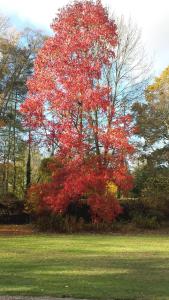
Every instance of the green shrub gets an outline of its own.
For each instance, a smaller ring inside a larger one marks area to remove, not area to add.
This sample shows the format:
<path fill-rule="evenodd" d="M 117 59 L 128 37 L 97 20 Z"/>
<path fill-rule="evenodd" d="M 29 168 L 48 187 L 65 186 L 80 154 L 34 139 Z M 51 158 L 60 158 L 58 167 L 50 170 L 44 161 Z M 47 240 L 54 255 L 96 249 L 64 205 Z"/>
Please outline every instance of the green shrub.
<path fill-rule="evenodd" d="M 159 224 L 158 220 L 156 216 L 149 216 L 139 215 L 135 215 L 132 220 L 135 225 L 136 225 L 136 227 L 144 229 L 158 229 L 160 224 Z"/>
<path fill-rule="evenodd" d="M 143 202 L 139 199 L 125 198 L 127 199 L 120 200 L 120 204 L 123 210 L 123 211 L 119 216 L 117 220 L 120 221 L 125 221 L 129 222 L 132 221 L 133 217 L 136 215 L 146 214 L 148 209 Z"/>
<path fill-rule="evenodd" d="M 122 214 L 118 217 L 118 221 L 123 222 L 131 222 L 136 218 L 139 216 L 146 219 L 147 218 L 155 217 L 156 218 L 158 223 L 160 223 L 166 219 L 165 213 L 162 211 L 158 209 L 152 207 L 145 202 L 144 199 L 125 199 L 121 201 L 120 202 L 121 207 L 122 205 L 123 210 Z"/>
<path fill-rule="evenodd" d="M 36 226 L 38 230 L 42 231 L 55 232 L 63 232 L 70 233 L 82 231 L 84 226 L 84 220 L 81 218 L 77 221 L 75 217 L 66 215 L 66 216 L 59 214 L 50 214 L 46 215 L 42 215 L 38 216 L 35 220 L 35 226 Z"/>
<path fill-rule="evenodd" d="M 85 220 L 82 218 L 77 219 L 76 217 L 70 215 L 52 214 L 45 214 L 47 215 L 42 215 L 37 217 L 35 220 L 35 226 L 39 231 L 67 233 L 84 232 L 110 232 L 115 230 L 119 227 L 117 222 L 113 222 L 112 224 L 105 223 L 105 222 L 94 224 L 90 222 L 91 223 L 85 223 Z"/>
<path fill-rule="evenodd" d="M 44 214 L 35 218 L 35 226 L 39 229 L 37 230 L 44 231 L 55 231 L 62 232 L 64 227 L 64 221 L 65 223 L 63 216 L 59 214 Z"/>

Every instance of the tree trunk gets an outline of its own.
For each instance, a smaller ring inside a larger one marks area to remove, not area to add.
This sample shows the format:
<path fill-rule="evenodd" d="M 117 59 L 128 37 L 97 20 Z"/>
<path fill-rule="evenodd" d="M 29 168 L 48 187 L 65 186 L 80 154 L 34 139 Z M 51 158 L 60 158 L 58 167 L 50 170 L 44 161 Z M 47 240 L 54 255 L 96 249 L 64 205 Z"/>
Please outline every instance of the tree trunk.
<path fill-rule="evenodd" d="M 30 136 L 31 134 L 29 129 L 29 140 L 28 151 L 28 155 L 26 169 L 26 189 L 28 189 L 30 187 L 31 183 L 31 147 L 30 140 Z"/>

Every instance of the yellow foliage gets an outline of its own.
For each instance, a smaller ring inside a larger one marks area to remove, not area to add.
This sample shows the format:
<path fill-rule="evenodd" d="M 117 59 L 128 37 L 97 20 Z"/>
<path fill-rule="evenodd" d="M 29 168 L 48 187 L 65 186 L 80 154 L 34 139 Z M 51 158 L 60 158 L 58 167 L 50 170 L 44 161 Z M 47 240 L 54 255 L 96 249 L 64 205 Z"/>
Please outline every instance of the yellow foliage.
<path fill-rule="evenodd" d="M 161 90 L 159 89 L 164 89 L 166 92 L 166 85 L 168 88 L 169 84 L 169 65 L 161 74 L 160 76 L 155 78 L 155 80 L 153 84 L 149 85 L 146 91 L 146 93 L 158 92 Z M 168 92 L 168 89 L 167 90 Z"/>
<path fill-rule="evenodd" d="M 118 188 L 116 184 L 112 182 L 109 182 L 107 185 L 107 191 L 112 194 L 116 194 L 118 189 Z"/>
<path fill-rule="evenodd" d="M 159 77 L 156 77 L 153 84 L 149 85 L 145 92 L 146 99 L 150 102 L 160 103 L 162 104 L 167 102 L 168 104 L 169 92 L 169 65 L 161 74 Z"/>

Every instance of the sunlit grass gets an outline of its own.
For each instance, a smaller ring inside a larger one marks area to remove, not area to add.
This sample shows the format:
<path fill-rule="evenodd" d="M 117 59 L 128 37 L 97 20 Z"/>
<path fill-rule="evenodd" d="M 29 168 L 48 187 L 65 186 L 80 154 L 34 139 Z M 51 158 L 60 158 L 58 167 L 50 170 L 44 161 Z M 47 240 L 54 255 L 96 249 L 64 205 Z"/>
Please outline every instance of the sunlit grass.
<path fill-rule="evenodd" d="M 127 236 L 95 235 L 34 235 L 35 236 L 15 237 L 0 237 L 0 295 L 47 295 L 61 297 L 89 298 L 98 299 L 131 299 L 169 299 L 169 237 L 165 236 Z"/>

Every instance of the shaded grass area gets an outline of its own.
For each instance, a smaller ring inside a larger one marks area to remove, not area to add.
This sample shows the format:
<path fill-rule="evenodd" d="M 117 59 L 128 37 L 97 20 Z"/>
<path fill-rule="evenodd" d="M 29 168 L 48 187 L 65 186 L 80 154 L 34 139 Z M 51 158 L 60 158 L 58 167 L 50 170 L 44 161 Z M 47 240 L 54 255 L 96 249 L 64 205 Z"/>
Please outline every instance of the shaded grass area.
<path fill-rule="evenodd" d="M 163 236 L 144 235 L 136 236 L 87 235 L 32 235 L 34 236 L 0 237 L 0 295 L 18 295 L 47 296 L 84 298 L 103 299 L 116 299 L 120 300 L 125 299 L 131 300 L 138 299 L 169 299 L 169 236 Z"/>

